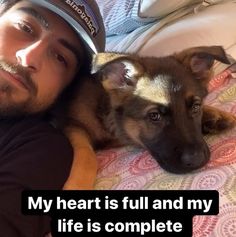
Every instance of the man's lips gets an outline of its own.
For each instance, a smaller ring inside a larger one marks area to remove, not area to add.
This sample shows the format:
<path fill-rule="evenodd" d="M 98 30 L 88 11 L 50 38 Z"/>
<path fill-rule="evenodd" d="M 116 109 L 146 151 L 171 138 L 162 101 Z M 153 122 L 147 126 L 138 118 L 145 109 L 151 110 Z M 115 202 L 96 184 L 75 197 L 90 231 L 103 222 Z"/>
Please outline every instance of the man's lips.
<path fill-rule="evenodd" d="M 4 70 L 0 69 L 0 78 L 2 78 L 10 82 L 16 86 L 27 90 L 31 89 L 29 87 L 29 86 L 24 78 L 25 77 L 23 77 L 18 74 L 8 72 Z"/>

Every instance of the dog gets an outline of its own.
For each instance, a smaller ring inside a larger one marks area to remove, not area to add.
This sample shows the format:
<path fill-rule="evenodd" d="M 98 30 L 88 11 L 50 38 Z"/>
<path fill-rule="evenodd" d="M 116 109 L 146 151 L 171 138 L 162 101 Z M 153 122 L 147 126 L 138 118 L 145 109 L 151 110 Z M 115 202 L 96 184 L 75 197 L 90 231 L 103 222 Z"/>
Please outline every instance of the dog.
<path fill-rule="evenodd" d="M 191 48 L 169 56 L 157 58 L 153 57 L 141 57 L 135 54 L 101 53 L 94 57 L 92 73 L 83 79 L 76 89 L 67 111 L 67 123 L 65 130 L 74 148 L 74 158 L 70 175 L 63 189 L 93 189 L 97 170 L 95 150 L 99 148 L 126 145 L 140 146 L 149 151 L 164 170 L 179 174 L 186 173 L 202 167 L 209 161 L 210 153 L 208 146 L 203 137 L 204 133 L 219 133 L 234 127 L 236 123 L 236 119 L 233 115 L 203 104 L 203 101 L 207 94 L 207 87 L 212 75 L 212 68 L 215 60 L 229 65 L 225 52 L 221 46 L 209 46 Z"/>

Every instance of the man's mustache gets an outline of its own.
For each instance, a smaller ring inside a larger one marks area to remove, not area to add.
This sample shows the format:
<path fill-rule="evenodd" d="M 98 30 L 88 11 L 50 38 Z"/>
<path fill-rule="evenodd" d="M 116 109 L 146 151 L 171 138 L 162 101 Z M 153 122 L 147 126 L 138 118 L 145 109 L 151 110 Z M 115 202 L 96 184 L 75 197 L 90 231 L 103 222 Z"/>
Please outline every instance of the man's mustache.
<path fill-rule="evenodd" d="M 12 64 L 7 62 L 3 60 L 0 60 L 0 69 L 1 69 L 9 73 L 18 75 L 22 79 L 22 83 L 26 86 L 28 90 L 30 90 L 31 93 L 36 94 L 37 92 L 37 88 L 30 75 L 29 71 L 25 68 L 18 64 Z"/>

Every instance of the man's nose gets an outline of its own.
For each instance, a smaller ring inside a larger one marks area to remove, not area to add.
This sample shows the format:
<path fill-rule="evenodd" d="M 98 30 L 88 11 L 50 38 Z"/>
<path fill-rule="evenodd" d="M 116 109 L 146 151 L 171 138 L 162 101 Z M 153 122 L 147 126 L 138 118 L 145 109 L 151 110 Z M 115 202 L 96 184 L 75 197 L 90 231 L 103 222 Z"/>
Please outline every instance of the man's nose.
<path fill-rule="evenodd" d="M 38 41 L 34 43 L 20 49 L 16 52 L 17 63 L 18 63 L 22 66 L 28 69 L 32 72 L 36 72 L 40 70 L 42 65 L 43 57 L 45 50 L 45 44 L 40 41 Z"/>

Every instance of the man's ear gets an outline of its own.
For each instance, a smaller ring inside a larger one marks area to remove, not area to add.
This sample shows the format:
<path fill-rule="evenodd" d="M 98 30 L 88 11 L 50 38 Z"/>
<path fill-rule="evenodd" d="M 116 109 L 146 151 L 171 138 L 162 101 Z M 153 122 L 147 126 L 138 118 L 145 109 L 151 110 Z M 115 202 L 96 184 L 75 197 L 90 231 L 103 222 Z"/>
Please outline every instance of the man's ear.
<path fill-rule="evenodd" d="M 225 51 L 224 50 L 221 46 L 204 46 L 202 47 L 196 47 L 188 49 L 185 50 L 177 54 L 176 55 L 177 60 L 179 61 L 187 67 L 193 74 L 196 78 L 201 80 L 201 84 L 202 83 L 206 86 L 210 79 L 211 75 L 212 67 L 215 60 L 219 61 L 226 64 L 230 64 L 230 62 L 226 55 Z"/>

